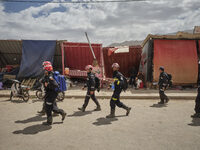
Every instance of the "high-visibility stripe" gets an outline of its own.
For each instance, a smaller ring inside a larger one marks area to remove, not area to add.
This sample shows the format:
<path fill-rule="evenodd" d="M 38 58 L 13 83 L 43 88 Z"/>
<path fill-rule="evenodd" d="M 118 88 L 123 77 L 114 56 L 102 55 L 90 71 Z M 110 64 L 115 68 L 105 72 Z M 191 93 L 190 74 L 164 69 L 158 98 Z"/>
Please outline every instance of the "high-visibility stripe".
<path fill-rule="evenodd" d="M 118 86 L 120 83 L 120 81 L 118 81 L 117 84 Z"/>
<path fill-rule="evenodd" d="M 52 105 L 54 103 L 46 102 L 47 105 Z"/>
<path fill-rule="evenodd" d="M 112 100 L 116 100 L 118 99 L 113 97 Z"/>

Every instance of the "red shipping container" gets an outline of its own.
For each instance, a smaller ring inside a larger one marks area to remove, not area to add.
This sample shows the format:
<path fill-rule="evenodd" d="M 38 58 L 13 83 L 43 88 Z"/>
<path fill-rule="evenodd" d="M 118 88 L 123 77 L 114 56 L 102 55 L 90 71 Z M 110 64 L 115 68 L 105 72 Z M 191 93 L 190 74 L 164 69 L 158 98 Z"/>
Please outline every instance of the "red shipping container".
<path fill-rule="evenodd" d="M 67 67 L 71 70 L 85 70 L 85 66 L 90 64 L 91 66 L 92 64 L 94 59 L 88 43 L 79 43 L 67 42 L 63 42 L 64 54 L 65 63 L 65 67 Z M 97 60 L 100 67 L 101 69 L 102 67 L 103 58 L 102 51 L 102 44 L 91 44 L 95 54 Z"/>
<path fill-rule="evenodd" d="M 105 72 L 105 76 L 108 78 L 112 78 L 113 70 L 112 72 L 112 67 L 111 67 L 113 63 L 118 63 L 120 66 L 120 70 L 119 70 L 124 76 L 128 77 L 130 76 L 129 73 L 132 67 L 135 67 L 136 71 L 137 69 L 138 71 L 141 58 L 141 54 L 142 50 L 141 46 L 130 46 L 129 48 L 129 52 L 117 53 L 111 52 L 116 49 L 111 49 L 108 47 L 103 48 L 104 67 Z"/>

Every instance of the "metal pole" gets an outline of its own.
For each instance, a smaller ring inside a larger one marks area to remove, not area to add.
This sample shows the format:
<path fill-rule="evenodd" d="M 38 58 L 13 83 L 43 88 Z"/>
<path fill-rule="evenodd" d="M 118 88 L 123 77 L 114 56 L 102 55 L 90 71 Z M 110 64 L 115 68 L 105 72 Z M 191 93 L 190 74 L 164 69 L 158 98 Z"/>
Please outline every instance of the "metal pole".
<path fill-rule="evenodd" d="M 96 56 L 95 55 L 92 47 L 88 37 L 87 32 L 85 32 L 86 37 L 88 41 L 91 51 L 95 60 L 96 60 Z"/>

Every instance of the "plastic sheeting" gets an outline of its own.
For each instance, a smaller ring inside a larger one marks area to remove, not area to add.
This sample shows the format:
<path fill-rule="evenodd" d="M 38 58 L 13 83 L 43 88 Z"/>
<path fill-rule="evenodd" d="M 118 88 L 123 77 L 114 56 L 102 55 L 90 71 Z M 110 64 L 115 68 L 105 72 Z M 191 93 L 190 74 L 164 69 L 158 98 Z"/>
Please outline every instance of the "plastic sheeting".
<path fill-rule="evenodd" d="M 144 75 L 144 82 L 152 82 L 152 74 L 153 70 L 152 65 L 153 67 L 152 63 L 153 53 L 153 40 L 149 40 L 144 46 L 142 50 L 141 59 L 139 71 L 140 72 Z"/>
<path fill-rule="evenodd" d="M 166 72 L 172 74 L 173 82 L 175 84 L 192 84 L 197 82 L 198 70 L 198 61 L 197 56 L 196 41 L 194 40 L 160 40 L 156 39 L 158 40 L 154 40 L 154 52 L 153 65 L 154 63 L 153 70 L 153 79 L 154 81 L 158 81 L 159 77 L 159 68 L 160 66 L 164 66 Z"/>
<path fill-rule="evenodd" d="M 22 57 L 19 74 L 18 73 L 18 78 L 35 77 L 39 76 L 41 75 L 43 71 L 42 66 L 43 61 L 49 61 L 53 62 L 53 59 L 55 51 L 56 41 L 47 41 L 29 40 L 23 40 L 22 45 Z"/>

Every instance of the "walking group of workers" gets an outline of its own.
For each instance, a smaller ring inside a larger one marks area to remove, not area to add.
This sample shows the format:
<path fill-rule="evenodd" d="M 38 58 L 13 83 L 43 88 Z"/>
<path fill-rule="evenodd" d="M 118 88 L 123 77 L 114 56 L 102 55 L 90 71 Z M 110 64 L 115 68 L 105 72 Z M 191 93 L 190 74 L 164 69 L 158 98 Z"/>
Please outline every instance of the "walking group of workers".
<path fill-rule="evenodd" d="M 58 108 L 56 102 L 56 98 L 58 95 L 58 91 L 55 89 L 57 89 L 59 85 L 58 84 L 55 80 L 53 76 L 53 68 L 51 62 L 47 61 L 43 62 L 44 75 L 45 73 L 44 78 L 42 82 L 44 84 L 45 90 L 45 94 L 43 106 L 42 110 L 37 113 L 48 115 L 47 116 L 47 122 L 42 123 L 46 125 L 51 125 L 53 120 L 52 113 L 53 111 L 55 114 L 59 114 L 62 116 L 62 120 L 63 122 L 66 116 L 66 112 L 63 110 Z M 113 80 L 112 80 L 114 87 L 114 91 L 112 97 L 110 101 L 110 105 L 111 109 L 110 114 L 105 117 L 107 118 L 111 118 L 115 117 L 115 108 L 117 104 L 117 106 L 126 110 L 126 116 L 128 116 L 131 110 L 132 109 L 121 102 L 120 101 L 120 95 L 123 89 L 124 80 L 124 76 L 118 71 L 119 69 L 119 64 L 115 63 L 112 65 L 113 71 Z M 83 106 L 81 108 L 77 108 L 81 111 L 84 112 L 89 102 L 90 97 L 93 100 L 96 105 L 96 109 L 93 111 L 101 111 L 101 107 L 96 97 L 95 96 L 95 91 L 99 89 L 96 85 L 97 80 L 95 79 L 97 78 L 93 72 L 92 73 L 93 67 L 94 66 L 89 65 L 85 68 L 87 72 L 87 81 L 83 89 L 87 87 L 87 92 Z"/>
<path fill-rule="evenodd" d="M 63 122 L 66 116 L 66 112 L 63 110 L 58 108 L 56 102 L 56 98 L 58 94 L 57 90 L 59 85 L 58 84 L 55 80 L 53 76 L 53 68 L 50 62 L 46 60 L 43 64 L 43 67 L 45 74 L 43 82 L 45 89 L 45 94 L 43 107 L 42 111 L 41 111 L 37 113 L 45 114 L 46 112 L 47 118 L 47 122 L 44 122 L 45 125 L 51 125 L 53 120 L 52 119 L 52 112 L 53 112 L 62 116 L 62 120 Z M 120 96 L 121 92 L 127 88 L 125 84 L 127 84 L 126 78 L 118 71 L 120 67 L 118 63 L 114 63 L 112 66 L 113 72 L 113 79 L 109 81 L 113 84 L 109 86 L 113 86 L 114 88 L 113 94 L 110 100 L 110 114 L 105 117 L 107 118 L 111 118 L 115 117 L 115 110 L 116 106 L 123 108 L 126 112 L 126 116 L 128 116 L 131 110 L 131 107 L 129 107 L 124 104 L 120 101 Z M 87 81 L 83 89 L 87 87 L 87 92 L 86 94 L 84 103 L 82 107 L 81 107 L 77 109 L 85 113 L 85 110 L 89 102 L 90 98 L 93 100 L 96 105 L 96 109 L 93 110 L 96 111 L 101 111 L 101 107 L 96 97 L 95 96 L 95 90 L 99 90 L 97 85 L 96 84 L 97 80 L 95 79 L 97 78 L 93 72 L 93 65 L 89 65 L 85 68 L 87 72 Z M 169 78 L 168 74 L 164 72 L 164 67 L 160 67 L 159 70 L 160 70 L 159 83 L 158 82 L 159 88 L 160 102 L 157 104 L 164 104 L 169 102 L 169 99 L 165 93 L 165 91 L 169 84 Z M 196 113 L 191 117 L 200 117 L 200 85 L 198 88 L 198 93 L 199 93 L 196 99 L 196 104 L 195 111 Z"/>

